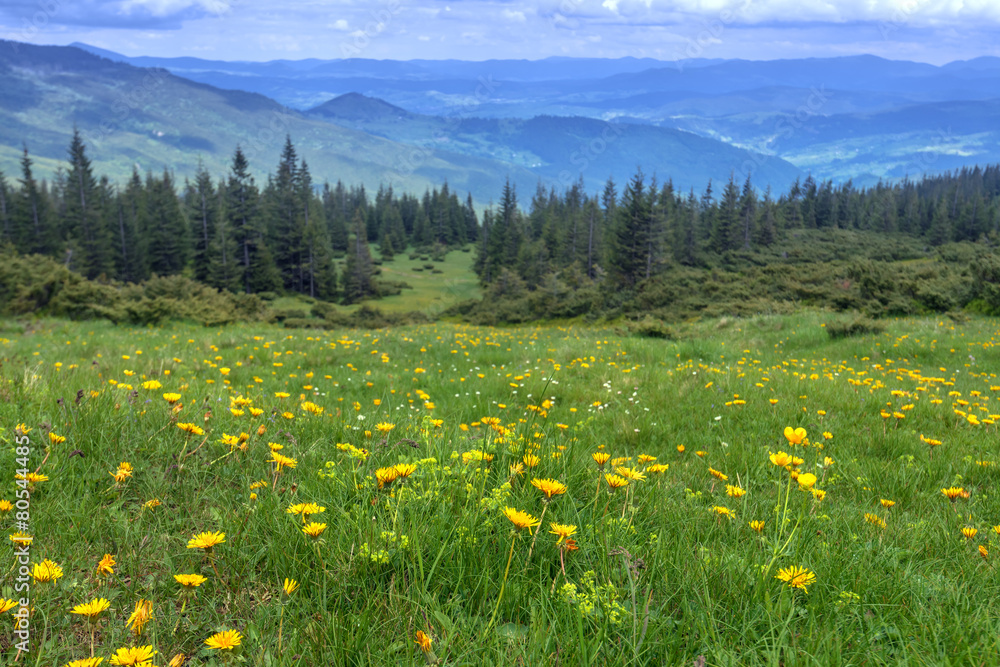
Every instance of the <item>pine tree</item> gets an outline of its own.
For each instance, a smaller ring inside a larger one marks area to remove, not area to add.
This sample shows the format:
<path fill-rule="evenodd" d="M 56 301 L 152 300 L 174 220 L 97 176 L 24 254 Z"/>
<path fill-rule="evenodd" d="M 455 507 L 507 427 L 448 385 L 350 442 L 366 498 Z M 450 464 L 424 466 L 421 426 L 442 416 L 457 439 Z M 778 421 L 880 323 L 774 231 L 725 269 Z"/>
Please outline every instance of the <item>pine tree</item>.
<path fill-rule="evenodd" d="M 188 218 L 191 223 L 190 236 L 192 240 L 192 264 L 195 279 L 207 283 L 213 261 L 218 261 L 211 253 L 212 242 L 215 237 L 220 215 L 218 194 L 215 190 L 211 177 L 200 159 L 193 183 L 188 183 L 185 192 L 185 202 Z"/>
<path fill-rule="evenodd" d="M 75 128 L 69 149 L 70 168 L 67 174 L 62 195 L 65 210 L 63 216 L 66 232 L 69 257 L 68 265 L 90 279 L 109 274 L 112 268 L 108 230 L 102 224 L 102 212 L 99 207 L 101 196 L 79 129 Z"/>
<path fill-rule="evenodd" d="M 171 175 L 165 169 L 160 179 L 148 174 L 146 183 L 149 223 L 148 232 L 149 244 L 147 253 L 149 269 L 152 273 L 162 276 L 179 274 L 186 266 L 190 252 L 188 236 L 189 224 L 184 215 Z"/>
<path fill-rule="evenodd" d="M 653 208 L 656 204 L 655 188 L 646 189 L 645 178 L 640 169 L 632 178 L 624 190 L 620 204 L 617 208 L 615 220 L 608 242 L 608 270 L 617 285 L 631 289 L 641 280 L 651 275 L 657 256 L 660 222 L 654 214 Z"/>
<path fill-rule="evenodd" d="M 711 250 L 718 254 L 723 254 L 740 246 L 742 242 L 740 219 L 740 191 L 732 173 L 723 192 L 723 195 L 714 222 L 711 239 Z"/>
<path fill-rule="evenodd" d="M 43 193 L 32 172 L 32 161 L 25 145 L 21 162 L 21 177 L 19 181 L 19 191 L 12 197 L 11 224 L 11 237 L 20 253 L 33 254 L 31 253 L 54 255 L 61 250 L 62 246 L 52 228 L 50 218 L 52 206 L 48 198 Z"/>
<path fill-rule="evenodd" d="M 238 145 L 234 154 L 226 190 L 226 207 L 225 216 L 237 245 L 245 293 L 281 290 L 281 278 L 277 271 L 270 251 L 264 242 L 262 224 L 258 211 L 259 194 L 253 178 L 249 173 L 249 163 Z"/>
<path fill-rule="evenodd" d="M 750 251 L 752 241 L 755 233 L 755 226 L 757 214 L 757 202 L 756 195 L 751 184 L 751 177 L 748 175 L 743 186 L 739 204 L 740 210 L 739 214 L 743 248 Z"/>
<path fill-rule="evenodd" d="M 343 303 L 348 304 L 355 303 L 374 294 L 373 276 L 374 272 L 367 236 L 364 217 L 360 209 L 355 212 L 352 225 L 353 233 L 351 240 L 351 248 L 348 254 L 343 274 L 342 284 Z"/>

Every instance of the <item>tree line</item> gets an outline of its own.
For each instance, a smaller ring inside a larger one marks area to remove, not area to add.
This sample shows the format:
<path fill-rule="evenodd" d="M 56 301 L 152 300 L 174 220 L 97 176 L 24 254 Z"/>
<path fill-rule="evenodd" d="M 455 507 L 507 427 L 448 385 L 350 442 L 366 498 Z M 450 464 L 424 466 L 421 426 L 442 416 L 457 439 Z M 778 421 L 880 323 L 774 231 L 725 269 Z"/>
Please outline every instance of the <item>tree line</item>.
<path fill-rule="evenodd" d="M 459 246 L 478 240 L 479 224 L 470 195 L 463 202 L 445 184 L 418 197 L 408 194 L 397 195 L 390 187 L 380 187 L 372 201 L 363 186 L 315 184 L 306 161 L 299 158 L 290 137 L 286 140 L 277 168 L 258 186 L 241 147 L 236 147 L 227 177 L 217 181 L 201 166 L 193 178 L 178 185 L 170 172 L 140 174 L 135 168 L 129 181 L 119 186 L 95 174 L 79 131 L 75 131 L 68 150 L 68 166 L 50 182 L 36 180 L 27 146 L 22 154 L 20 178 L 11 181 L 0 171 L 0 245 L 10 245 L 19 253 L 51 256 L 89 279 L 139 283 L 153 276 L 187 275 L 212 287 L 239 293 L 297 293 L 325 300 L 356 301 L 379 293 L 369 244 L 375 244 L 384 260 L 408 247 Z M 342 269 L 338 271 L 334 259 L 346 256 Z"/>
<path fill-rule="evenodd" d="M 584 281 L 607 280 L 615 289 L 631 289 L 671 267 L 729 266 L 787 239 L 798 229 L 845 229 L 909 235 L 933 246 L 962 241 L 996 243 L 1000 226 L 1000 166 L 968 168 L 937 176 L 865 188 L 816 181 L 812 176 L 796 181 L 788 191 L 775 197 L 769 188 L 761 195 L 748 177 L 741 185 L 731 175 L 717 198 L 711 181 L 702 194 L 677 192 L 670 181 L 661 184 L 639 171 L 619 190 L 611 178 L 598 196 L 587 195 L 581 181 L 561 193 L 538 186 L 525 213 L 520 206 L 515 188 L 507 182 L 497 206 L 484 212 L 475 269 L 484 285 L 516 275 L 531 290 L 556 275 L 572 286 Z"/>

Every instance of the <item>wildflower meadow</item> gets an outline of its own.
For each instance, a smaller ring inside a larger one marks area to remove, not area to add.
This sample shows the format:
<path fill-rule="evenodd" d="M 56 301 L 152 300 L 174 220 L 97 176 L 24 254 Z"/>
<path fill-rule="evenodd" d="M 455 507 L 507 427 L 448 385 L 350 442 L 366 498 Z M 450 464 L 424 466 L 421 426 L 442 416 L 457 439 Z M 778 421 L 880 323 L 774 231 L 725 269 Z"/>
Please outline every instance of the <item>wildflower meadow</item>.
<path fill-rule="evenodd" d="M 887 319 L 884 332 L 840 337 L 827 335 L 832 315 L 807 313 L 700 321 L 678 326 L 676 340 L 641 338 L 622 330 L 566 326 L 496 328 L 440 323 L 376 330 L 291 331 L 267 324 L 130 328 L 99 322 L 0 322 L 0 439 L 3 443 L 0 521 L 10 537 L 0 551 L 0 663 L 43 666 L 166 665 L 761 665 L 996 664 L 1000 661 L 998 423 L 1000 419 L 1000 322 L 986 319 Z"/>

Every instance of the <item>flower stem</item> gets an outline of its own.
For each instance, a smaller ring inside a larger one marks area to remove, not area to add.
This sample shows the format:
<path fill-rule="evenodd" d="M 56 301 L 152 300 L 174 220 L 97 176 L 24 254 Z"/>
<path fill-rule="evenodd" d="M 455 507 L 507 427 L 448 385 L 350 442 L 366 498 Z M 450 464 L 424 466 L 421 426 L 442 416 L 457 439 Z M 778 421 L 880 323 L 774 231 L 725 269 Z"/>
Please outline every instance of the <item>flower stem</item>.
<path fill-rule="evenodd" d="M 503 595 L 512 559 L 517 534 L 513 533 L 512 540 L 509 554 L 503 580 L 496 606 L 486 630 L 487 632 L 493 626 Z"/>
<path fill-rule="evenodd" d="M 526 563 L 530 560 L 538 535 L 543 524 L 544 517 L 547 510 L 548 505 L 548 501 L 546 500 L 543 506 L 543 511 L 540 518 L 540 523 L 535 529 L 532 542 L 530 547 L 529 552 Z"/>

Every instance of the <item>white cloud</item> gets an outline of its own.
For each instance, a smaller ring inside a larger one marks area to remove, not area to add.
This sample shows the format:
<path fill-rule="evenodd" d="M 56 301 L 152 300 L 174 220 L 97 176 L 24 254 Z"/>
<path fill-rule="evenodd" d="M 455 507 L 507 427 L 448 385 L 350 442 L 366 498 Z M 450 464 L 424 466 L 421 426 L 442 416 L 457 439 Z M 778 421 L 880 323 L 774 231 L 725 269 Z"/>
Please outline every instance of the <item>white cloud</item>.
<path fill-rule="evenodd" d="M 214 14 L 222 14 L 228 12 L 231 8 L 232 2 L 228 0 L 122 0 L 121 9 L 124 13 L 130 14 L 137 10 L 143 10 L 156 17 L 165 17 L 189 9 L 199 9 Z"/>
<path fill-rule="evenodd" d="M 329 26 L 334 29 L 342 31 L 349 31 L 349 26 L 348 22 L 344 19 L 339 19 Z"/>
<path fill-rule="evenodd" d="M 526 17 L 524 12 L 507 9 L 504 9 L 502 13 L 504 17 L 509 21 L 520 23 L 526 23 Z"/>

